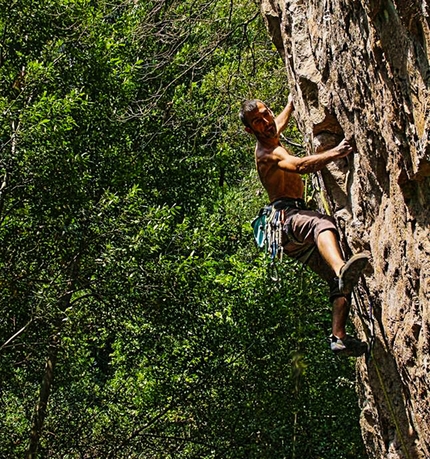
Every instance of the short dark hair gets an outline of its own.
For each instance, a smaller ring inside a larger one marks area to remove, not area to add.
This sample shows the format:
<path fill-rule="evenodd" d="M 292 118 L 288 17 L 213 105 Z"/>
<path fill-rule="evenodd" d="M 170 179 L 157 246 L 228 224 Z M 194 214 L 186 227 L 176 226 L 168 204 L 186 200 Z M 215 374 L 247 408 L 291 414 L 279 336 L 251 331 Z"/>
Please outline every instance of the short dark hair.
<path fill-rule="evenodd" d="M 257 103 L 261 103 L 265 105 L 261 100 L 257 99 L 252 99 L 250 100 L 246 100 L 242 103 L 241 108 L 239 113 L 239 117 L 242 122 L 246 127 L 250 127 L 250 125 L 247 119 L 247 115 L 251 112 L 257 109 Z"/>

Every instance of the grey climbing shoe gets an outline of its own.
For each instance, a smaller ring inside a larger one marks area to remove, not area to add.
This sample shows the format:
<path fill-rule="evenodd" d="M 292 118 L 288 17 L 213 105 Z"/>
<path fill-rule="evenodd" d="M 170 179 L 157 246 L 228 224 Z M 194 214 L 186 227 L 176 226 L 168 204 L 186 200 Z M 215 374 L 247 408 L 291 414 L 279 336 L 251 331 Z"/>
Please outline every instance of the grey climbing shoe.
<path fill-rule="evenodd" d="M 351 257 L 340 270 L 339 279 L 339 292 L 345 295 L 351 293 L 354 287 L 357 283 L 363 270 L 364 270 L 367 264 L 369 259 L 369 254 L 366 252 L 362 252 L 364 253 L 357 254 Z"/>
<path fill-rule="evenodd" d="M 364 355 L 367 351 L 367 346 L 366 342 L 361 341 L 349 335 L 347 335 L 341 339 L 333 335 L 331 335 L 329 339 L 331 349 L 336 355 L 350 357 L 358 357 Z"/>

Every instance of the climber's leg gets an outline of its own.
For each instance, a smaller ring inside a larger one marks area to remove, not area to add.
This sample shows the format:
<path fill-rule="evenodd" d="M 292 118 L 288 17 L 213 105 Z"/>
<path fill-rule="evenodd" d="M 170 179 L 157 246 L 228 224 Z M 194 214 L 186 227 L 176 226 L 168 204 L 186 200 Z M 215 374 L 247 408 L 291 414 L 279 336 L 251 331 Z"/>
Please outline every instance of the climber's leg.
<path fill-rule="evenodd" d="M 346 324 L 349 313 L 350 307 L 349 302 L 345 296 L 337 296 L 332 301 L 332 334 L 341 339 L 345 337 L 346 333 Z"/>
<path fill-rule="evenodd" d="M 345 263 L 340 247 L 338 232 L 333 218 L 329 216 L 313 211 L 303 210 L 300 211 L 296 210 L 288 214 L 285 226 L 290 242 L 285 248 L 285 252 L 295 257 L 295 251 L 294 244 L 296 240 L 301 244 L 315 244 L 320 254 L 327 264 L 331 269 L 336 277 L 339 277 L 341 270 Z"/>
<path fill-rule="evenodd" d="M 336 233 L 333 231 L 323 231 L 318 235 L 317 242 L 318 249 L 324 259 L 333 270 L 339 279 L 339 289 L 342 294 L 350 294 L 357 283 L 363 270 L 365 269 L 369 259 L 369 255 L 366 251 L 353 256 L 345 263 L 341 252 Z"/>
<path fill-rule="evenodd" d="M 332 230 L 327 230 L 319 233 L 316 241 L 318 249 L 321 255 L 334 272 L 336 276 L 339 276 L 341 268 L 345 263 L 339 246 L 337 234 Z"/>
<path fill-rule="evenodd" d="M 337 354 L 356 356 L 361 355 L 366 352 L 367 347 L 366 343 L 360 341 L 346 334 L 345 328 L 349 312 L 351 299 L 349 294 L 357 281 L 368 260 L 368 256 L 359 255 L 352 258 L 345 264 L 338 240 L 338 234 L 332 217 L 322 215 L 312 211 L 300 211 L 293 214 L 287 222 L 286 226 L 287 230 L 288 242 L 284 247 L 285 253 L 307 265 L 323 279 L 327 281 L 330 287 L 330 299 L 332 303 L 332 334 L 330 338 L 330 348 Z M 341 283 L 337 276 L 341 277 Z"/>
<path fill-rule="evenodd" d="M 332 302 L 332 333 L 329 340 L 331 350 L 337 355 L 358 357 L 366 353 L 367 349 L 367 344 L 346 333 L 346 325 L 349 314 L 351 301 L 351 295 L 344 295 L 339 292 L 337 278 L 336 278 L 329 282 L 331 288 L 330 295 L 330 299 Z"/>
<path fill-rule="evenodd" d="M 346 326 L 349 315 L 351 300 L 351 295 L 341 293 L 339 289 L 339 280 L 318 251 L 315 249 L 309 257 L 307 262 L 308 266 L 322 278 L 327 281 L 330 288 L 330 300 L 332 304 L 332 333 L 329 340 L 331 350 L 337 355 L 358 357 L 366 353 L 367 349 L 367 344 L 351 336 L 346 333 Z"/>

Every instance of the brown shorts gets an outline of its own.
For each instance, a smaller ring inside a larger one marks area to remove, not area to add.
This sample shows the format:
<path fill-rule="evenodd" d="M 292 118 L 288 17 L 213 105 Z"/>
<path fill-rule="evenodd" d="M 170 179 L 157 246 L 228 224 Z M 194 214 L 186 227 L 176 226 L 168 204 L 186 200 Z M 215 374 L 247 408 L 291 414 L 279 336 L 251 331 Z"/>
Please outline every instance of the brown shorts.
<path fill-rule="evenodd" d="M 283 230 L 283 241 L 284 253 L 290 257 L 298 260 L 308 266 L 325 281 L 327 282 L 330 288 L 330 300 L 343 295 L 339 293 L 338 281 L 334 272 L 321 256 L 316 245 L 316 240 L 321 232 L 329 230 L 334 232 L 338 238 L 338 232 L 333 217 L 309 210 L 290 209 L 286 212 Z"/>

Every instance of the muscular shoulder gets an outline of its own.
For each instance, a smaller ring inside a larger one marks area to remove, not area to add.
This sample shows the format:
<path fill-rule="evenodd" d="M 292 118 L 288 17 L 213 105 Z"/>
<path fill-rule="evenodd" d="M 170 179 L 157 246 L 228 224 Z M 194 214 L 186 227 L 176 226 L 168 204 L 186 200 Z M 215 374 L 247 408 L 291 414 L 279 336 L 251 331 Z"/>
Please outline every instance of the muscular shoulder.
<path fill-rule="evenodd" d="M 272 148 L 267 148 L 260 146 L 257 144 L 255 152 L 257 163 L 276 163 L 284 159 L 290 155 L 288 151 L 281 145 L 277 145 Z"/>

